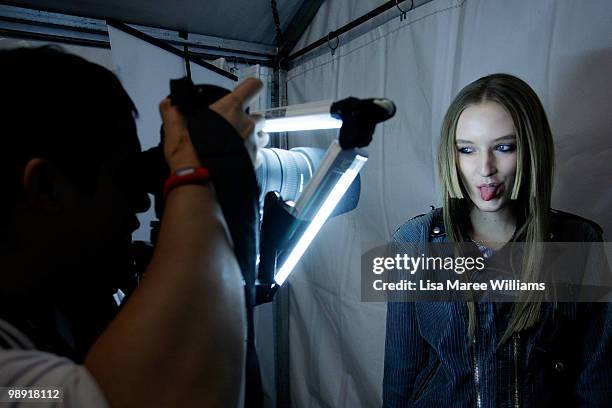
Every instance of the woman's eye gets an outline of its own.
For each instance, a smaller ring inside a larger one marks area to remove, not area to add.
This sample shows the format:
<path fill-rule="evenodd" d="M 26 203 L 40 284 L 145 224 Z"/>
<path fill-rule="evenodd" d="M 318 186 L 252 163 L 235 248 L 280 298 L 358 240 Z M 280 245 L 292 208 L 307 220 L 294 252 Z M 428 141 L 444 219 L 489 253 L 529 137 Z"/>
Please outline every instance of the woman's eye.
<path fill-rule="evenodd" d="M 465 154 L 470 154 L 474 152 L 473 148 L 469 147 L 457 147 L 457 149 L 460 153 Z"/>
<path fill-rule="evenodd" d="M 496 145 L 496 150 L 502 152 L 506 153 L 510 152 L 514 152 L 516 149 L 516 145 L 514 144 L 501 144 L 497 146 Z"/>

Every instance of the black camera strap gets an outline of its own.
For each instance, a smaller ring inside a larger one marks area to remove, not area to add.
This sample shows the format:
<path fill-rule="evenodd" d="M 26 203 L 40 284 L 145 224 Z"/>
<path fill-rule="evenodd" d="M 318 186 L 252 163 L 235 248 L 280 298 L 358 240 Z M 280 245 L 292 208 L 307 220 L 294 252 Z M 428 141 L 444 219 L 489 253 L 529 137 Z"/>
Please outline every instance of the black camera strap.
<path fill-rule="evenodd" d="M 202 165 L 207 168 L 234 245 L 234 251 L 245 282 L 245 300 L 247 308 L 247 332 L 246 383 L 245 406 L 258 407 L 263 405 L 262 389 L 257 356 L 255 350 L 253 312 L 255 302 L 256 261 L 259 249 L 259 190 L 253 165 L 242 138 L 234 128 L 220 115 L 209 109 L 210 105 L 230 92 L 225 89 L 211 85 L 195 85 L 187 78 L 170 81 L 172 104 L 178 107 L 187 120 L 190 138 Z M 144 188 L 155 196 L 155 209 L 158 219 L 162 218 L 164 206 L 164 198 L 161 190 L 165 180 L 170 174 L 163 153 L 164 136 L 162 127 L 161 144 L 143 153 L 135 168 Z M 156 241 L 158 223 L 153 222 L 152 242 Z"/>
<path fill-rule="evenodd" d="M 259 190 L 253 165 L 242 138 L 233 127 L 222 117 L 207 107 L 230 91 L 211 85 L 194 86 L 189 79 L 184 78 L 180 80 L 171 81 L 171 100 L 187 116 L 189 133 L 193 145 L 203 166 L 209 170 L 214 188 L 234 245 L 234 251 L 245 281 L 245 299 L 247 307 L 247 337 L 245 406 L 252 407 L 264 406 L 259 366 L 255 345 L 253 311 L 255 300 L 256 261 L 259 250 Z"/>

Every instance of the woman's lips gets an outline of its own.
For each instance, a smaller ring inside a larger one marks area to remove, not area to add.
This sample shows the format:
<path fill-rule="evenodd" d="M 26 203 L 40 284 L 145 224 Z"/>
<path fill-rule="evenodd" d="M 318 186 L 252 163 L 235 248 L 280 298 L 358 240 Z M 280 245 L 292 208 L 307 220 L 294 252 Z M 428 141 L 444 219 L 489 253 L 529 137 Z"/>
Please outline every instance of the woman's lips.
<path fill-rule="evenodd" d="M 496 197 L 500 195 L 502 188 L 502 184 L 489 183 L 478 186 L 480 193 L 481 199 L 485 201 L 489 201 Z"/>

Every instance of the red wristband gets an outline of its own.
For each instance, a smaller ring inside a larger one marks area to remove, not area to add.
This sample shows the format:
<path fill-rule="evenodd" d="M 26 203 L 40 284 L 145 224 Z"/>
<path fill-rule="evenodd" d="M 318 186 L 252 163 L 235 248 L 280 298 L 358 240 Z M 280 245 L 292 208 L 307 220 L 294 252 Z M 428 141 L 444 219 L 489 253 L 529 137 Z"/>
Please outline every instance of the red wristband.
<path fill-rule="evenodd" d="M 203 184 L 208 181 L 209 181 L 210 177 L 209 171 L 203 167 L 189 167 L 178 170 L 168 177 L 164 185 L 163 192 L 164 198 L 166 198 L 170 191 L 179 186 L 190 184 Z"/>

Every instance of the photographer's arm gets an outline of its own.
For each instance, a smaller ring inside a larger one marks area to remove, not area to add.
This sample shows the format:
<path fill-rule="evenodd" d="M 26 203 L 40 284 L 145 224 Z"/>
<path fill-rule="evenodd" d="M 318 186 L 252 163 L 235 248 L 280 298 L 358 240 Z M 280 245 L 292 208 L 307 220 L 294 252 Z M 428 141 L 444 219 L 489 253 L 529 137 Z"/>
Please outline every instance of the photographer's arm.
<path fill-rule="evenodd" d="M 244 306 L 242 278 L 231 245 L 221 210 L 215 198 L 214 190 L 210 186 L 190 185 L 174 189 L 168 196 L 157 246 L 143 282 L 116 318 L 92 348 L 85 363 L 113 406 L 235 406 L 239 395 L 244 352 Z M 184 118 L 166 99 L 160 106 L 164 124 L 166 158 L 172 170 L 199 164 L 188 135 Z M 213 108 L 234 126 L 243 137 L 253 131 L 254 124 L 243 112 L 243 105 L 260 90 L 261 82 L 248 79 Z"/>

